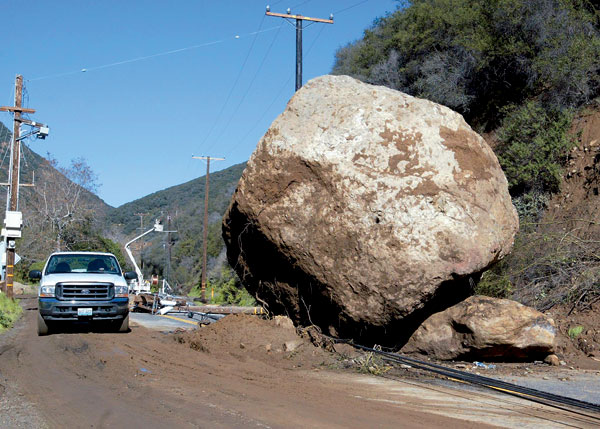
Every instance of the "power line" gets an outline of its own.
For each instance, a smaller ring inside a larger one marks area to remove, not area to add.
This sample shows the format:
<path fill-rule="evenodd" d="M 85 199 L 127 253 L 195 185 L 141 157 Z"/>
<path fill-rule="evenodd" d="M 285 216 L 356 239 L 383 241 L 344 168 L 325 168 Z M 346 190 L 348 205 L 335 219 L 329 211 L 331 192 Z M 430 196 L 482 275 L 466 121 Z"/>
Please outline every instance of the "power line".
<path fill-rule="evenodd" d="M 283 25 L 282 23 L 279 28 L 269 46 L 260 64 L 250 82 L 250 83 L 245 92 L 240 99 L 238 104 L 230 116 L 229 120 L 227 122 L 222 131 L 210 147 L 209 150 L 220 140 L 228 129 L 231 122 L 247 96 L 263 66 L 272 48 Z"/>
<path fill-rule="evenodd" d="M 291 8 L 294 9 L 304 5 L 312 1 L 313 0 L 306 0 L 298 4 L 292 6 Z"/>
<path fill-rule="evenodd" d="M 220 119 L 229 100 L 241 76 L 248 59 L 256 41 L 258 35 L 263 24 L 265 19 L 264 14 L 259 25 L 259 30 L 254 34 L 256 34 L 254 38 L 243 62 L 238 73 L 234 83 L 231 87 L 229 92 L 216 118 L 212 123 L 211 127 L 200 144 L 202 147 L 214 129 L 217 123 Z"/>
<path fill-rule="evenodd" d="M 222 39 L 172 50 L 158 53 L 115 62 L 88 68 L 82 68 L 78 70 L 55 74 L 29 79 L 27 80 L 30 82 L 62 77 L 70 75 L 92 71 L 95 71 L 107 68 L 145 60 L 161 56 L 169 55 L 181 52 L 200 48 L 243 38 L 254 35 L 255 37 L 259 34 L 278 29 L 278 27 L 272 27 L 266 29 L 243 34 L 239 35 L 239 34 Z"/>
<path fill-rule="evenodd" d="M 368 2 L 368 0 L 364 0 L 347 7 L 334 12 L 334 14 L 339 14 L 351 9 L 360 5 Z"/>
<path fill-rule="evenodd" d="M 258 125 L 263 119 L 279 98 L 283 92 L 294 75 L 293 73 L 290 73 L 287 79 L 281 87 L 267 108 L 263 112 L 258 120 L 254 121 L 254 125 L 250 128 L 243 138 L 239 140 L 237 144 L 230 150 L 230 154 L 236 149 L 247 139 L 250 134 Z M 309 47 L 305 55 L 308 56 L 316 44 L 317 41 L 326 27 L 321 25 L 320 29 L 315 38 Z"/>

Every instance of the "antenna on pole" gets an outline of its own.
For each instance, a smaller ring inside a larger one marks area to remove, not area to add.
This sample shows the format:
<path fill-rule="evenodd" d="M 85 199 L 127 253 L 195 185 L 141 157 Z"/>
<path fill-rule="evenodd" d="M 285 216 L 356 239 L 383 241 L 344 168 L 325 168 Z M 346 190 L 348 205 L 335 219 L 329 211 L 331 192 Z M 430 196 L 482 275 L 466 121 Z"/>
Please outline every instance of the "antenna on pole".
<path fill-rule="evenodd" d="M 208 224 L 208 212 L 209 190 L 209 179 L 210 161 L 220 161 L 225 160 L 225 158 L 221 158 L 206 156 L 192 156 L 193 159 L 201 159 L 207 161 L 205 192 L 204 218 L 203 229 L 203 264 L 201 278 L 201 301 L 206 303 L 206 292 L 207 270 L 207 246 Z"/>
<path fill-rule="evenodd" d="M 268 16 L 278 17 L 286 19 L 296 19 L 296 77 L 295 90 L 298 91 L 302 85 L 302 70 L 303 66 L 302 57 L 302 41 L 303 21 L 309 21 L 321 23 L 332 24 L 334 23 L 333 18 L 333 14 L 330 14 L 329 19 L 313 18 L 300 15 L 292 15 L 290 7 L 287 9 L 286 14 L 271 12 L 269 4 L 267 5 L 265 14 Z"/>

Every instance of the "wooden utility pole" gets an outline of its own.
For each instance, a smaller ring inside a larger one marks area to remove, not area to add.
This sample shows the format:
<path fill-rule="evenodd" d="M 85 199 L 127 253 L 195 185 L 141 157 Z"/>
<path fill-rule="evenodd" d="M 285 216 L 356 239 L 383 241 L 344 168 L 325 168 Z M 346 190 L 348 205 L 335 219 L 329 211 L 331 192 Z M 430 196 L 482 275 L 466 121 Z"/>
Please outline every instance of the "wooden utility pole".
<path fill-rule="evenodd" d="M 43 139 L 48 135 L 49 129 L 46 125 L 32 121 L 22 117 L 22 113 L 35 113 L 34 109 L 25 108 L 22 106 L 23 86 L 23 76 L 17 75 L 15 81 L 15 106 L 1 106 L 0 111 L 12 112 L 14 116 L 13 127 L 13 138 L 11 144 L 11 158 L 10 162 L 8 183 L 0 184 L 9 186 L 6 209 L 5 220 L 5 227 L 3 233 L 6 245 L 6 267 L 5 280 L 2 284 L 2 289 L 9 298 L 13 298 L 14 271 L 15 259 L 16 255 L 15 248 L 15 239 L 21 237 L 22 221 L 21 214 L 18 210 L 19 196 L 19 186 L 33 186 L 33 184 L 23 185 L 20 184 L 20 141 L 34 134 L 39 138 Z M 20 136 L 20 128 L 21 124 L 27 124 L 34 129 L 30 132 Z M 11 222 L 6 222 L 8 218 Z"/>
<path fill-rule="evenodd" d="M 136 213 L 133 215 L 141 217 L 140 218 L 140 227 L 138 228 L 140 232 L 144 232 L 143 225 L 143 217 L 148 215 L 148 213 Z M 142 239 L 139 244 L 140 260 L 141 265 L 141 269 L 143 269 L 143 265 L 142 254 L 144 247 L 144 242 Z"/>
<path fill-rule="evenodd" d="M 207 161 L 205 192 L 204 220 L 203 227 L 203 263 L 201 277 L 201 301 L 206 303 L 206 292 L 207 270 L 207 246 L 208 224 L 208 212 L 209 190 L 209 179 L 210 163 L 211 159 L 214 161 L 221 161 L 226 159 L 224 158 L 218 158 L 207 156 L 192 156 L 193 159 L 203 159 Z"/>
<path fill-rule="evenodd" d="M 266 15 L 288 19 L 296 19 L 296 77 L 295 90 L 298 91 L 302 85 L 302 70 L 303 66 L 302 59 L 302 41 L 303 21 L 309 21 L 322 23 L 333 24 L 333 15 L 331 14 L 329 19 L 313 18 L 300 15 L 290 15 L 291 11 L 288 7 L 287 13 L 285 14 L 270 12 L 270 8 L 267 6 Z"/>
<path fill-rule="evenodd" d="M 141 217 L 140 218 L 140 225 L 139 229 L 143 232 L 143 217 L 148 215 L 148 213 L 136 213 L 133 215 Z"/>
<path fill-rule="evenodd" d="M 11 159 L 9 173 L 9 198 L 7 204 L 7 211 L 18 211 L 18 205 L 19 182 L 20 164 L 20 127 L 22 120 L 21 113 L 35 113 L 35 109 L 26 109 L 22 107 L 23 79 L 22 75 L 17 75 L 15 82 L 15 105 L 12 107 L 0 107 L 0 111 L 8 111 L 13 112 L 14 116 L 13 127 L 13 137 L 11 145 Z M 14 268 L 15 260 L 15 238 L 6 240 L 6 275 L 3 290 L 9 298 L 13 297 Z"/>
<path fill-rule="evenodd" d="M 166 251 L 165 272 L 163 276 L 166 281 L 169 282 L 171 269 L 171 251 L 172 247 L 171 234 L 170 229 L 171 231 L 171 224 L 172 218 L 170 214 L 171 213 L 167 213 L 167 232 L 165 249 Z"/>

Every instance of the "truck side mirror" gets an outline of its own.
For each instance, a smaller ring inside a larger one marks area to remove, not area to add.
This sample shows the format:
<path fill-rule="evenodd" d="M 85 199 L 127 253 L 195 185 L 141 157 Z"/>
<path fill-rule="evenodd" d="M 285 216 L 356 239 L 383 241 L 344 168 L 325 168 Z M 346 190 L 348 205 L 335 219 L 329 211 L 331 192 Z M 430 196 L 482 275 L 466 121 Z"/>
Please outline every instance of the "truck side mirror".
<path fill-rule="evenodd" d="M 126 272 L 124 273 L 124 277 L 126 280 L 130 280 L 137 279 L 138 277 L 136 272 L 130 271 L 131 272 Z"/>
<path fill-rule="evenodd" d="M 41 279 L 42 275 L 42 274 L 40 270 L 31 270 L 29 273 L 29 278 L 32 280 L 37 280 Z"/>

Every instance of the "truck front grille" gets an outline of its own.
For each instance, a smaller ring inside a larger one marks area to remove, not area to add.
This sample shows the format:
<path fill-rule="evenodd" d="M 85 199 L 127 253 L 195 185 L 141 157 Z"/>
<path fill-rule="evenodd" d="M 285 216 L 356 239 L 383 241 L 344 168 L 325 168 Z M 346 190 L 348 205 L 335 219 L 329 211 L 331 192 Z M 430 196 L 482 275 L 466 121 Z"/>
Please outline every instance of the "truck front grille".
<path fill-rule="evenodd" d="M 111 283 L 57 283 L 55 292 L 58 299 L 68 300 L 83 301 L 105 300 L 114 298 L 114 285 Z"/>

